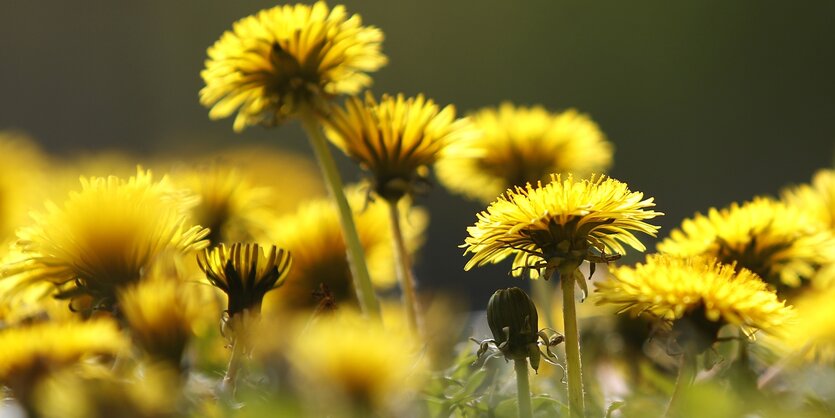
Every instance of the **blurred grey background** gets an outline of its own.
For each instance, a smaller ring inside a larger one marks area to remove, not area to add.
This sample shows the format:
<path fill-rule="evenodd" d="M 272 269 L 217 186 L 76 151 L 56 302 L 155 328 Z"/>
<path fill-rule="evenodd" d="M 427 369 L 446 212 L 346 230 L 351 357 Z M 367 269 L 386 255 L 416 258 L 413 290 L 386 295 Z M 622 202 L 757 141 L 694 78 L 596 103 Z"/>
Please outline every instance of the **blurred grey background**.
<path fill-rule="evenodd" d="M 418 2 L 346 1 L 349 11 L 360 13 L 365 23 L 380 27 L 386 34 L 384 49 L 391 63 L 374 76 L 374 92 L 422 93 L 466 111 L 508 100 L 521 104 L 542 104 L 552 109 L 575 107 L 592 115 L 616 146 L 614 176 L 657 200 L 663 236 L 693 212 L 777 191 L 785 185 L 807 181 L 816 169 L 832 165 L 835 140 L 835 1 L 633 1 L 611 0 L 588 2 L 544 1 L 457 1 L 427 0 Z M 232 143 L 268 143 L 308 153 L 307 144 L 296 123 L 273 130 L 253 128 L 238 136 L 231 132 L 231 120 L 212 122 L 196 99 L 206 50 L 235 20 L 277 3 L 269 1 L 150 0 L 136 1 L 71 1 L 3 0 L 0 4 L 0 127 L 27 130 L 52 152 L 63 153 L 117 148 L 140 153 L 213 148 Z M 432 217 L 428 240 L 415 269 L 425 289 L 440 287 L 458 292 L 476 306 L 482 306 L 495 288 L 524 284 L 507 276 L 508 264 L 464 272 L 460 244 L 481 205 L 451 195 L 437 186 L 419 202 L 428 206 Z M 358 170 L 344 157 L 340 162 L 347 178 L 358 179 Z"/>

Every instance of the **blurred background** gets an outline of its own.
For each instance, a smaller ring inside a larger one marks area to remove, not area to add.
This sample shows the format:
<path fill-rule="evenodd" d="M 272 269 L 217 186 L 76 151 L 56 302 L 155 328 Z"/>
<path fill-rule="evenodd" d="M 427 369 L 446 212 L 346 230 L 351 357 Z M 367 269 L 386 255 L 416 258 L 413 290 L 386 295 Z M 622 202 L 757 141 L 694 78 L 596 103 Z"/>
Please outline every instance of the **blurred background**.
<path fill-rule="evenodd" d="M 374 75 L 374 92 L 424 93 L 442 103 L 452 103 L 464 112 L 508 100 L 520 104 L 541 104 L 553 110 L 573 107 L 590 114 L 616 146 L 615 167 L 609 174 L 656 198 L 657 208 L 667 214 L 659 220 L 663 236 L 694 212 L 763 194 L 775 194 L 785 185 L 808 181 L 815 170 L 832 165 L 835 152 L 835 24 L 835 1 L 784 2 L 755 0 L 682 2 L 609 0 L 592 2 L 540 1 L 521 2 L 424 0 L 420 2 L 344 1 L 349 11 L 361 14 L 365 23 L 380 27 L 386 34 L 384 49 L 391 63 Z M 0 3 L 0 129 L 14 128 L 30 133 L 47 150 L 58 155 L 121 149 L 142 155 L 170 152 L 206 151 L 234 144 L 267 144 L 311 155 L 305 138 L 296 122 L 273 130 L 252 128 L 239 135 L 232 133 L 231 120 L 212 122 L 197 98 L 206 50 L 235 20 L 276 4 L 272 1 L 149 0 L 134 2 L 79 0 L 68 2 L 4 0 Z M 423 289 L 450 289 L 480 309 L 495 288 L 527 284 L 507 276 L 510 263 L 464 272 L 461 244 L 482 205 L 451 195 L 438 185 L 418 201 L 432 213 L 428 238 L 415 268 Z M 357 168 L 339 155 L 346 180 L 360 179 Z"/>

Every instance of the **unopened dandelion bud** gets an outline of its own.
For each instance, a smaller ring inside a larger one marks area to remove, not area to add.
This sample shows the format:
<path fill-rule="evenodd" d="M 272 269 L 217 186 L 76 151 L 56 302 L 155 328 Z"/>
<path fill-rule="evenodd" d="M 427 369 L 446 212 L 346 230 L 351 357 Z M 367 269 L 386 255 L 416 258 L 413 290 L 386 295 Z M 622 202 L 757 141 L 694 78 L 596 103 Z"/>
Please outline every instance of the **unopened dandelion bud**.
<path fill-rule="evenodd" d="M 532 367 L 537 371 L 539 363 L 539 351 L 537 347 L 537 332 L 538 316 L 535 304 L 527 294 L 519 287 L 497 290 L 489 300 L 487 310 L 488 324 L 492 332 L 497 346 L 508 360 L 513 360 L 529 358 Z"/>

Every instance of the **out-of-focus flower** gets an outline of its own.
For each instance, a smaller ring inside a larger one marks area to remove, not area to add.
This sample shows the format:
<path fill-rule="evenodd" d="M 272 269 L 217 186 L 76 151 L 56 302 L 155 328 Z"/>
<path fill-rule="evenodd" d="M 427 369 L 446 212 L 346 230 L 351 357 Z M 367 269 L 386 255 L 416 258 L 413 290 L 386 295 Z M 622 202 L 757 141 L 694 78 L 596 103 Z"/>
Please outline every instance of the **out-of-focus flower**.
<path fill-rule="evenodd" d="M 211 108 L 210 117 L 216 119 L 227 117 L 237 111 L 234 126 L 235 131 L 241 131 L 249 125 L 277 125 L 307 107 L 320 112 L 331 98 L 343 94 L 355 94 L 372 83 L 367 73 L 375 71 L 386 63 L 388 59 L 380 52 L 383 33 L 375 27 L 363 26 L 359 15 L 349 15 L 342 5 L 330 9 L 322 0 L 311 6 L 301 4 L 278 6 L 241 19 L 208 50 L 208 57 L 201 75 L 206 85 L 200 92 L 200 100 L 203 105 Z"/>
<path fill-rule="evenodd" d="M 594 176 L 586 180 L 577 180 L 572 176 L 552 175 L 552 181 L 545 185 L 518 187 L 503 194 L 478 215 L 478 220 L 474 226 L 468 227 L 469 236 L 465 241 L 466 252 L 474 254 L 464 269 L 500 261 L 515 254 L 513 276 L 520 276 L 523 270 L 529 270 L 531 278 L 549 278 L 550 274 L 541 273 L 540 268 L 549 273 L 565 266 L 576 268 L 583 260 L 594 259 L 614 254 L 625 254 L 623 243 L 642 252 L 646 247 L 634 236 L 633 231 L 655 236 L 658 227 L 644 222 L 662 213 L 646 209 L 654 206 L 653 198 L 643 199 L 643 193 L 630 191 L 625 183 L 603 176 Z"/>
<path fill-rule="evenodd" d="M 128 343 L 113 321 L 106 319 L 95 319 L 90 321 L 43 322 L 0 330 L 0 347 L 4 347 L 0 356 L 0 384 L 11 388 L 15 397 L 27 406 L 31 401 L 32 392 L 40 381 L 52 373 L 72 365 L 86 358 L 99 355 L 110 356 L 115 355 L 128 347 Z"/>
<path fill-rule="evenodd" d="M 344 310 L 335 315 L 322 317 L 291 341 L 287 358 L 299 380 L 302 391 L 312 393 L 308 389 L 315 387 L 315 406 L 324 410 L 345 412 L 345 408 L 370 414 L 375 412 L 383 416 L 398 415 L 395 411 L 405 398 L 412 395 L 420 388 L 424 362 L 418 345 L 410 338 L 406 328 L 395 330 L 384 328 L 381 323 L 371 322 L 350 310 Z"/>
<path fill-rule="evenodd" d="M 270 291 L 283 285 L 293 263 L 290 252 L 272 245 L 266 254 L 263 248 L 257 244 L 234 243 L 228 249 L 223 243 L 211 249 L 206 249 L 198 255 L 198 263 L 200 268 L 205 274 L 210 283 L 218 288 L 226 294 L 228 298 L 227 312 L 230 319 L 246 311 L 258 316 L 265 295 Z"/>
<path fill-rule="evenodd" d="M 703 255 L 716 258 L 721 262 L 735 265 L 752 271 L 772 285 L 794 287 L 800 286 L 803 279 L 812 278 L 820 266 L 835 262 L 835 239 L 832 232 L 800 210 L 769 198 L 756 198 L 741 205 L 736 203 L 722 210 L 711 208 L 706 216 L 698 213 L 691 219 L 684 220 L 680 228 L 672 231 L 669 237 L 658 245 L 659 252 L 675 256 L 686 257 Z"/>
<path fill-rule="evenodd" d="M 821 291 L 808 291 L 794 301 L 797 314 L 797 321 L 779 341 L 779 349 L 796 353 L 807 359 L 831 364 L 835 359 L 835 324 L 832 320 L 835 316 L 835 287 Z"/>
<path fill-rule="evenodd" d="M 550 173 L 571 174 L 581 178 L 607 169 L 612 163 L 613 147 L 599 128 L 588 116 L 571 109 L 557 113 L 550 112 L 540 106 L 526 107 L 503 103 L 497 108 L 485 108 L 473 114 L 470 119 L 481 134 L 473 145 L 483 150 L 482 154 L 440 160 L 437 166 L 438 177 L 443 184 L 452 190 L 487 203 L 492 201 L 503 192 L 516 186 L 524 187 L 528 183 L 535 184 L 540 181 L 548 181 Z"/>
<path fill-rule="evenodd" d="M 625 266 L 612 268 L 610 279 L 596 284 L 599 303 L 615 304 L 624 312 L 635 314 L 648 313 L 659 319 L 677 325 L 683 318 L 695 325 L 695 330 L 705 335 L 683 336 L 702 340 L 705 345 L 715 341 L 717 331 L 723 325 L 728 324 L 771 332 L 778 332 L 793 319 L 793 312 L 757 275 L 746 269 L 735 270 L 735 266 L 720 263 L 714 259 L 701 257 L 681 258 L 664 255 L 650 255 L 645 262 L 632 267 Z"/>
<path fill-rule="evenodd" d="M 44 197 L 42 191 L 46 184 L 44 173 L 48 165 L 45 157 L 30 138 L 21 133 L 6 131 L 0 131 L 0 244 L 4 245 L 13 239 L 15 229 L 25 224 L 28 220 L 28 211 Z"/>
<path fill-rule="evenodd" d="M 132 335 L 137 344 L 154 359 L 166 361 L 174 367 L 179 367 L 184 352 L 188 343 L 200 327 L 206 325 L 204 312 L 208 311 L 199 284 L 183 282 L 175 278 L 160 278 L 147 279 L 119 293 L 119 308 Z"/>
<path fill-rule="evenodd" d="M 188 227 L 185 222 L 187 209 L 195 203 L 191 196 L 173 188 L 166 178 L 154 183 L 150 171 L 139 169 L 136 175 L 126 180 L 113 176 L 81 178 L 81 191 L 71 193 L 62 207 L 48 201 L 45 212 L 33 215 L 35 224 L 18 230 L 18 246 L 23 255 L 22 260 L 7 267 L 4 274 L 18 277 L 21 286 L 42 283 L 52 283 L 57 297 L 73 299 L 72 307 L 86 311 L 93 309 L 111 309 L 119 289 L 138 281 L 149 266 L 163 253 L 184 254 L 203 247 L 208 243 L 202 239 L 210 232 L 200 226 Z"/>
<path fill-rule="evenodd" d="M 384 94 L 379 103 L 371 93 L 367 92 L 364 100 L 357 97 L 347 98 L 344 108 L 334 108 L 326 120 L 326 133 L 329 139 L 370 173 L 374 191 L 384 199 L 394 202 L 411 193 L 419 182 L 425 182 L 426 171 L 429 165 L 444 157 L 473 154 L 472 140 L 474 133 L 466 119 L 455 119 L 455 108 L 451 105 L 442 108 L 433 101 L 421 95 L 409 99 L 400 94 L 395 97 Z"/>
<path fill-rule="evenodd" d="M 280 218 L 272 229 L 270 239 L 293 253 L 294 265 L 282 291 L 268 298 L 275 308 L 298 309 L 316 306 L 317 302 L 313 295 L 324 283 L 337 304 L 353 304 L 355 300 L 350 270 L 345 255 L 346 250 L 337 212 L 330 200 L 320 198 L 301 205 L 295 213 Z M 388 227 L 388 210 L 385 202 L 379 201 L 366 202 L 366 195 L 354 187 L 347 190 L 348 200 L 354 210 L 355 220 L 365 255 L 372 281 L 378 289 L 388 289 L 396 284 L 391 236 L 391 231 Z M 428 220 L 427 212 L 417 208 L 411 208 L 405 215 L 405 231 L 407 246 L 413 253 L 420 247 Z M 401 203 L 401 210 L 406 211 L 408 201 Z"/>
<path fill-rule="evenodd" d="M 175 173 L 174 182 L 192 191 L 200 198 L 200 202 L 191 209 L 191 222 L 206 227 L 211 231 L 207 238 L 213 246 L 224 243 L 251 241 L 263 235 L 266 227 L 274 216 L 269 204 L 269 189 L 251 184 L 242 172 L 232 167 L 219 164 L 196 168 L 184 173 Z"/>
<path fill-rule="evenodd" d="M 782 196 L 783 200 L 793 206 L 797 207 L 830 228 L 835 230 L 835 170 L 829 169 L 823 169 L 814 174 L 811 184 L 805 184 L 784 190 Z"/>

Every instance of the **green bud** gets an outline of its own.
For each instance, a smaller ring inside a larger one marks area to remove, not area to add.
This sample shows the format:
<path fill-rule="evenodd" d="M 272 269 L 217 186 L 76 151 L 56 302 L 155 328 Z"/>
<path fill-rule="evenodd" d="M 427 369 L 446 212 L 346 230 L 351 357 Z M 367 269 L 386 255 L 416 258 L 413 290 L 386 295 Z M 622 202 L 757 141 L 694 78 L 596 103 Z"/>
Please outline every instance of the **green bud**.
<path fill-rule="evenodd" d="M 536 370 L 539 364 L 539 352 L 537 344 L 537 338 L 538 314 L 535 305 L 529 296 L 520 288 L 514 287 L 496 291 L 489 300 L 487 310 L 488 324 L 492 332 L 496 345 L 508 360 L 524 359 L 530 357 L 532 367 Z"/>

